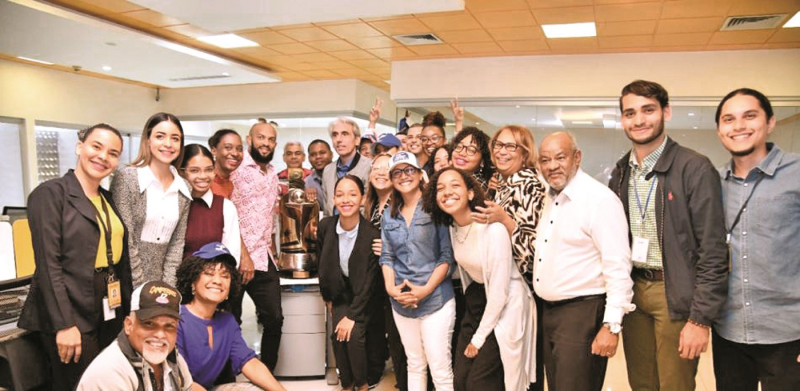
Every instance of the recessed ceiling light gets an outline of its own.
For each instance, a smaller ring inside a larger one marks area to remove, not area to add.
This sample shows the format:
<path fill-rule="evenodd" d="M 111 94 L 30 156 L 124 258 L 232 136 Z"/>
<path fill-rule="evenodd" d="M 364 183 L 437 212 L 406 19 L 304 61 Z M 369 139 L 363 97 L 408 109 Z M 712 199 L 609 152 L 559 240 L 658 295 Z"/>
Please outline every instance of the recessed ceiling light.
<path fill-rule="evenodd" d="M 520 105 L 517 105 L 514 107 L 519 108 L 520 108 Z"/>
<path fill-rule="evenodd" d="M 223 71 L 222 76 L 230 76 L 230 73 L 228 72 L 224 72 Z"/>
<path fill-rule="evenodd" d="M 223 58 L 188 47 L 170 42 L 166 41 L 159 40 L 155 43 L 165 48 L 196 57 L 224 65 L 230 65 L 231 62 Z"/>
<path fill-rule="evenodd" d="M 795 28 L 800 27 L 800 11 L 798 11 L 788 22 L 783 25 L 783 28 Z"/>
<path fill-rule="evenodd" d="M 690 112 L 689 111 L 688 116 L 692 117 L 696 115 L 694 114 L 696 113 Z"/>
<path fill-rule="evenodd" d="M 42 60 L 40 60 L 32 58 L 22 56 L 18 56 L 17 58 L 28 61 L 42 64 L 47 65 L 53 65 L 53 63 Z"/>
<path fill-rule="evenodd" d="M 107 65 L 103 65 L 102 68 L 102 70 L 107 72 L 112 70 L 112 67 L 111 67 Z"/>
<path fill-rule="evenodd" d="M 258 46 L 258 43 L 244 38 L 234 34 L 225 34 L 210 36 L 206 36 L 197 38 L 197 39 L 210 44 L 223 48 L 230 48 L 253 47 Z"/>
<path fill-rule="evenodd" d="M 585 23 L 554 24 L 546 25 L 542 25 L 543 32 L 547 38 L 563 38 L 586 37 L 592 37 L 596 36 L 596 27 L 594 22 L 589 22 Z"/>

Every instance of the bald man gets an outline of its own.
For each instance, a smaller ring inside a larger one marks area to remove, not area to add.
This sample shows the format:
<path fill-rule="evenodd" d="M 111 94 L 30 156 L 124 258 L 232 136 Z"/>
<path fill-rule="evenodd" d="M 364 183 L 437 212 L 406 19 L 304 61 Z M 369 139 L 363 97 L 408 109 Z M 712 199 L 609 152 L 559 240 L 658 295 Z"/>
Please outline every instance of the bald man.
<path fill-rule="evenodd" d="M 536 243 L 537 255 L 533 273 L 533 286 L 537 295 L 542 298 L 543 355 L 548 386 L 550 390 L 601 390 L 608 358 L 614 355 L 617 348 L 623 315 L 633 310 L 630 250 L 628 244 L 628 226 L 622 203 L 610 189 L 581 170 L 582 153 L 571 135 L 561 132 L 546 136 L 540 145 L 539 160 L 542 174 L 550 186 L 546 196 L 545 209 L 539 223 Z"/>
<path fill-rule="evenodd" d="M 273 232 L 273 215 L 279 193 L 278 179 L 275 168 L 271 163 L 277 142 L 277 133 L 275 127 L 269 123 L 259 122 L 252 126 L 246 140 L 248 148 L 243 155 L 242 163 L 230 176 L 234 186 L 231 198 L 238 210 L 241 237 L 253 263 L 254 271 L 252 280 L 244 285 L 244 289 L 254 302 L 259 322 L 264 326 L 261 343 L 261 360 L 273 373 L 277 362 L 283 320 L 280 295 L 280 282 L 274 255 Z M 231 298 L 233 314 L 240 320 L 242 296 Z"/>

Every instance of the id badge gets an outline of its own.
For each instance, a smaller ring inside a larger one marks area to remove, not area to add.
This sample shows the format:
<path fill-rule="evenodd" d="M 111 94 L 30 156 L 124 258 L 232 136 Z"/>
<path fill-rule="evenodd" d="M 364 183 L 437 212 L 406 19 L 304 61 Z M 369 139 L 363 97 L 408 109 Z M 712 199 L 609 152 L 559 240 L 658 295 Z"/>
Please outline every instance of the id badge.
<path fill-rule="evenodd" d="M 642 263 L 646 263 L 649 244 L 649 239 L 641 237 L 634 237 L 631 252 L 631 258 L 633 262 Z"/>
<path fill-rule="evenodd" d="M 121 306 L 121 285 L 119 280 L 108 281 L 107 288 L 107 300 L 109 308 L 113 310 Z"/>
<path fill-rule="evenodd" d="M 115 310 L 109 307 L 109 299 L 105 296 L 103 299 L 103 307 L 104 321 L 108 321 L 114 319 L 115 319 L 116 315 Z"/>

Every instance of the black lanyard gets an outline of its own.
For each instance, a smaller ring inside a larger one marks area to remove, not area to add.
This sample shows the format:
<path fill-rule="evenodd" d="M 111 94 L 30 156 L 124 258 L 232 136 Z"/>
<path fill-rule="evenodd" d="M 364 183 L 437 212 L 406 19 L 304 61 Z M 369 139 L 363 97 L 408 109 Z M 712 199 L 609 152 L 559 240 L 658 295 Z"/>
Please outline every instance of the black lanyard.
<path fill-rule="evenodd" d="M 741 216 L 747 205 L 754 193 L 758 184 L 762 181 L 764 177 L 764 173 L 759 171 L 760 175 L 753 185 L 750 193 L 740 208 L 731 226 L 727 231 L 726 240 L 727 243 L 730 244 L 732 232 L 740 220 Z"/>
<path fill-rule="evenodd" d="M 113 254 L 111 241 L 112 231 L 112 226 L 111 219 L 107 204 L 104 197 L 100 195 L 102 209 L 106 219 L 105 221 L 101 218 L 99 210 L 93 202 L 92 204 L 96 211 L 96 218 L 104 233 L 106 245 L 106 253 L 109 277 L 113 278 L 114 274 L 113 269 Z"/>

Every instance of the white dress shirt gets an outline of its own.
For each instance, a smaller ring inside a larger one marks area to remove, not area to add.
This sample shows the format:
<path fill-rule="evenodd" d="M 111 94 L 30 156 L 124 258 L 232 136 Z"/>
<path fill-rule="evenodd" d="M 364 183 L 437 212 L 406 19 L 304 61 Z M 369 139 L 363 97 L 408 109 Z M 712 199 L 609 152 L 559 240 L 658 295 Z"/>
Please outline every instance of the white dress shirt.
<path fill-rule="evenodd" d="M 191 193 L 183 179 L 179 176 L 177 170 L 171 165 L 170 170 L 173 176 L 173 181 L 165 191 L 161 183 L 148 166 L 137 168 L 137 174 L 140 192 L 146 192 L 146 216 L 140 240 L 144 242 L 162 244 L 169 243 L 172 235 L 179 221 L 179 192 L 184 194 L 187 198 L 192 199 Z"/>
<path fill-rule="evenodd" d="M 621 201 L 610 189 L 579 169 L 576 175 L 558 195 L 550 188 L 546 198 L 546 207 L 539 224 L 536 243 L 536 259 L 533 276 L 534 291 L 546 301 L 559 301 L 588 295 L 607 294 L 606 305 L 603 322 L 620 323 L 624 314 L 636 308 L 631 304 L 633 283 L 630 275 L 632 266 L 630 255 L 627 220 Z"/>
<path fill-rule="evenodd" d="M 228 199 L 223 198 L 223 217 L 224 225 L 221 243 L 227 247 L 232 256 L 236 259 L 237 267 L 239 266 L 242 244 L 240 235 L 238 214 L 234 204 Z M 210 209 L 212 207 L 214 196 L 213 192 L 209 189 L 201 198 Z"/>

